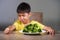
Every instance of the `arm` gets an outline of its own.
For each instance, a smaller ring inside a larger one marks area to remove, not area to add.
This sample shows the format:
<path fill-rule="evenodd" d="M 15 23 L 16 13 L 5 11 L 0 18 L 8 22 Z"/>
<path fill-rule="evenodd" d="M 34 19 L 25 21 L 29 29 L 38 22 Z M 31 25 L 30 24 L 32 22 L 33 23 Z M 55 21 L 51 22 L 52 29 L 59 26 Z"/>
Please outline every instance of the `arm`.
<path fill-rule="evenodd" d="M 11 25 L 7 27 L 4 31 L 4 33 L 6 33 L 7 34 L 12 32 L 15 28 L 15 26 L 13 25 Z"/>
<path fill-rule="evenodd" d="M 52 27 L 46 26 L 38 22 L 35 22 L 39 25 L 37 26 L 40 26 L 40 29 L 45 30 L 49 33 L 49 34 L 54 35 L 55 33 L 54 29 L 50 28 Z"/>
<path fill-rule="evenodd" d="M 55 31 L 50 27 L 45 26 L 43 29 L 47 31 L 49 34 L 54 35 L 55 33 Z"/>

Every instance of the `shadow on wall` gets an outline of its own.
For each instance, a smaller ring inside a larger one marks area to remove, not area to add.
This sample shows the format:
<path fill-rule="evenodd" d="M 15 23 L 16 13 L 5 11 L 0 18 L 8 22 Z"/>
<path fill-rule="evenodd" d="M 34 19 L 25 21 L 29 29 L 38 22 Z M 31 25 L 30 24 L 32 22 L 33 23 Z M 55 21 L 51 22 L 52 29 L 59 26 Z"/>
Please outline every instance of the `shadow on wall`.
<path fill-rule="evenodd" d="M 12 24 L 13 23 L 1 23 L 0 26 L 0 31 L 4 31 L 5 28 Z"/>

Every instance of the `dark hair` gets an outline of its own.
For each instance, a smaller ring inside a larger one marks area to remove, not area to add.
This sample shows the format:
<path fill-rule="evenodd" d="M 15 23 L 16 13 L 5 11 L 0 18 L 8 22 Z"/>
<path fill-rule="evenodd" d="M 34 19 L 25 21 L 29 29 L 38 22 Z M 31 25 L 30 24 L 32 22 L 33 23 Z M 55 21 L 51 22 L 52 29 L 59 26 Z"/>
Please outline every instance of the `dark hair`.
<path fill-rule="evenodd" d="M 23 13 L 21 12 L 28 13 L 31 11 L 31 8 L 29 4 L 24 2 L 23 2 L 19 4 L 17 8 L 17 13 Z"/>

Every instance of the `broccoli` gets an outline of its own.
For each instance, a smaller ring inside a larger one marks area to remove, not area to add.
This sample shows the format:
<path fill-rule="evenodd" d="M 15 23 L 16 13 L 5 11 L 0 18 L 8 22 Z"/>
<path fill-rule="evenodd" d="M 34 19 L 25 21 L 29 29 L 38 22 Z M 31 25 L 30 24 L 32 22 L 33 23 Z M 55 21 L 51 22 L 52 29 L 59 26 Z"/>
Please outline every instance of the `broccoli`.
<path fill-rule="evenodd" d="M 28 32 L 32 33 L 41 32 L 41 31 L 40 27 L 36 24 L 30 24 L 28 25 L 24 28 L 23 32 Z"/>

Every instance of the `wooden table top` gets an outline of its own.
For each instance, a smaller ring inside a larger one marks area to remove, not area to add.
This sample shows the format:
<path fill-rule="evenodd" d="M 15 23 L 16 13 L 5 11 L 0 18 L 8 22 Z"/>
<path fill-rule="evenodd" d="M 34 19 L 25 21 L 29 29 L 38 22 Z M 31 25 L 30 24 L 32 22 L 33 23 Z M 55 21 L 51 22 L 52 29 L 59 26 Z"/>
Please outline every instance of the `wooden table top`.
<path fill-rule="evenodd" d="M 48 35 L 26 35 L 19 33 L 15 32 L 8 34 L 4 34 L 1 30 L 0 33 L 0 40 L 60 40 L 60 32 L 55 34 L 54 36 Z"/>

